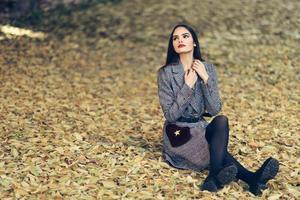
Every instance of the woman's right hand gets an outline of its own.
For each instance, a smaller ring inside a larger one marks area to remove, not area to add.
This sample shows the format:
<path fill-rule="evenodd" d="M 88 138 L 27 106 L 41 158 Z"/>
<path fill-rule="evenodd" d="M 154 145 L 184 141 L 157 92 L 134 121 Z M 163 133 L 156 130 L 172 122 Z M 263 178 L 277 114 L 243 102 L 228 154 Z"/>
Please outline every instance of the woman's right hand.
<path fill-rule="evenodd" d="M 196 82 L 198 78 L 197 73 L 194 69 L 188 69 L 185 73 L 185 83 L 191 88 L 193 87 Z"/>

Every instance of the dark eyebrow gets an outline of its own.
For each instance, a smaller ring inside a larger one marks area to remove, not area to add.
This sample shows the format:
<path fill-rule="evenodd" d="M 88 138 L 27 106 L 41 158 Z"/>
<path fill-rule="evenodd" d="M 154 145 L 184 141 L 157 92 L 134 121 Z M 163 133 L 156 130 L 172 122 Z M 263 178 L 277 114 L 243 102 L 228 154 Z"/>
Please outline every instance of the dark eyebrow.
<path fill-rule="evenodd" d="M 189 35 L 189 33 L 187 32 L 182 34 L 183 35 L 187 35 L 185 34 Z M 173 37 L 177 36 L 179 35 L 173 35 Z"/>

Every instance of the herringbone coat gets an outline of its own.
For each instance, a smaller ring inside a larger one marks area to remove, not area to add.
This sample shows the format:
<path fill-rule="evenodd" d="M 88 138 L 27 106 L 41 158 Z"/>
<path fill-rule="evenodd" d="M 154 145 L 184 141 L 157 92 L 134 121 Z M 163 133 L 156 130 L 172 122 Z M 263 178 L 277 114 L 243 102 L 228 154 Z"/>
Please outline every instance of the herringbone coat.
<path fill-rule="evenodd" d="M 217 115 L 222 109 L 222 104 L 219 93 L 217 75 L 215 66 L 213 64 L 206 62 L 202 62 L 209 76 L 207 84 L 199 77 L 193 88 L 191 88 L 184 82 L 184 69 L 180 59 L 176 62 L 162 67 L 157 71 L 157 79 L 159 100 L 165 119 L 163 127 L 163 158 L 176 168 L 187 169 L 191 169 L 197 171 L 201 171 L 204 169 L 209 167 L 210 158 L 208 144 L 205 137 L 205 129 L 208 123 L 202 116 L 204 112 L 207 112 L 213 116 Z M 187 126 L 191 128 L 192 139 L 180 147 L 172 147 L 164 129 L 168 123 L 175 123 L 179 126 Z M 200 121 L 193 123 L 176 121 L 182 116 L 188 118 L 201 117 Z"/>

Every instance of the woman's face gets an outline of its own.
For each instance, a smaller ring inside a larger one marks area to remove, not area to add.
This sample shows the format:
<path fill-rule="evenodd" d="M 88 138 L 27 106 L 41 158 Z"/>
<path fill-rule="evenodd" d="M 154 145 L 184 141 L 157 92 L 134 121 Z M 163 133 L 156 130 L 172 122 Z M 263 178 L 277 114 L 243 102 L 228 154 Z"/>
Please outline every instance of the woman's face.
<path fill-rule="evenodd" d="M 185 53 L 193 51 L 194 47 L 194 42 L 191 33 L 184 27 L 177 27 L 174 32 L 173 35 L 173 45 L 174 49 L 178 54 L 183 53 Z"/>

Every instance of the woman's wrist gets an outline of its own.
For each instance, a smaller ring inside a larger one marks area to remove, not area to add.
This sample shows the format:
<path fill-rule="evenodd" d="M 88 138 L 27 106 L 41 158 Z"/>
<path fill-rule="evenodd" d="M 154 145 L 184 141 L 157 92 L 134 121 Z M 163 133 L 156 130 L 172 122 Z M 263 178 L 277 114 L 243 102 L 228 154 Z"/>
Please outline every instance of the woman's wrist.
<path fill-rule="evenodd" d="M 192 89 L 192 86 L 190 84 L 186 83 L 187 86 Z"/>
<path fill-rule="evenodd" d="M 207 85 L 209 77 L 209 75 L 205 76 L 204 78 L 202 78 L 204 83 Z"/>

